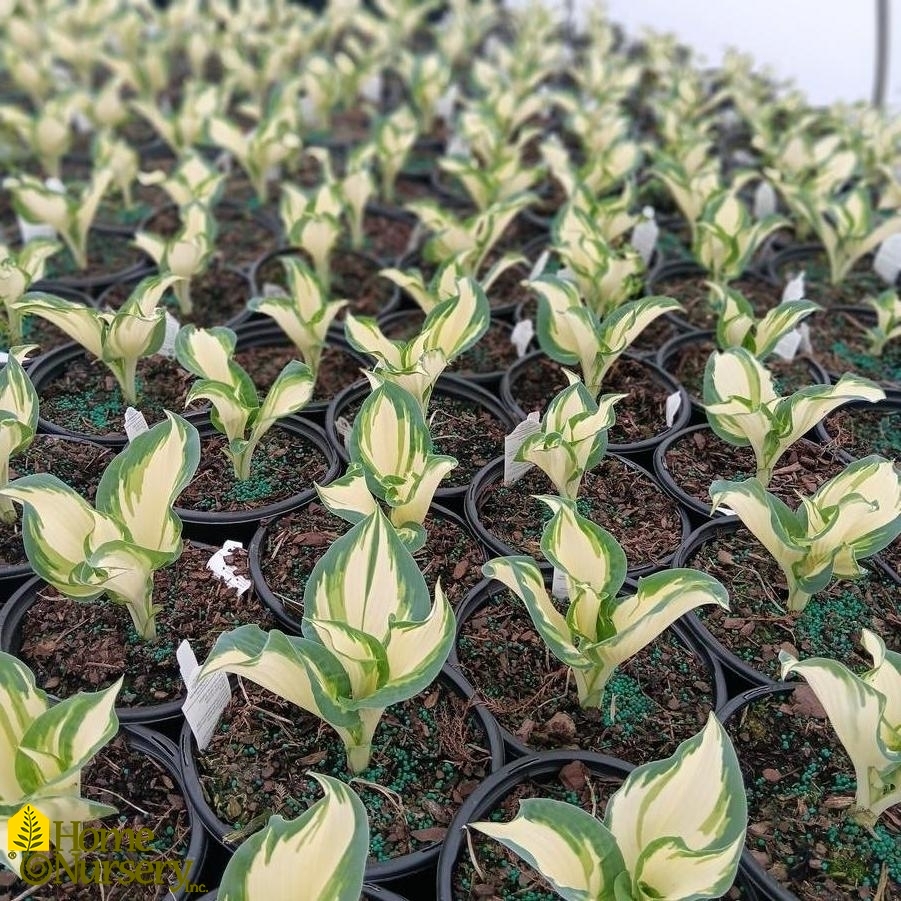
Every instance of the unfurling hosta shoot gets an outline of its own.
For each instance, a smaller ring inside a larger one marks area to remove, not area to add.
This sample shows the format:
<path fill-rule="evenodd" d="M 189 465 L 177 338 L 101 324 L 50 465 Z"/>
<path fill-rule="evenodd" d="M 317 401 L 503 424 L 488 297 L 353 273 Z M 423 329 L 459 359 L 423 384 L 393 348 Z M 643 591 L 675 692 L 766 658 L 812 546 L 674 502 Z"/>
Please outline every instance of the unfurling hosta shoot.
<path fill-rule="evenodd" d="M 707 363 L 704 379 L 704 401 L 708 421 L 713 431 L 723 440 L 735 446 L 752 448 L 757 464 L 756 477 L 765 489 L 769 484 L 776 464 L 786 450 L 835 408 L 851 400 L 878 401 L 885 398 L 885 392 L 871 381 L 851 374 L 844 374 L 836 385 L 816 385 L 801 389 L 790 396 L 780 397 L 776 392 L 771 372 L 748 350 L 739 347 L 712 354 Z"/>
<path fill-rule="evenodd" d="M 212 405 L 210 416 L 213 426 L 229 440 L 224 452 L 232 462 L 236 480 L 250 479 L 253 453 L 261 440 L 277 420 L 296 412 L 306 405 L 312 395 L 315 379 L 309 367 L 296 360 L 289 361 L 275 379 L 261 403 L 250 375 L 234 360 L 236 334 L 226 327 L 200 329 L 188 324 L 180 329 L 175 342 L 175 354 L 180 364 L 199 379 L 192 386 L 186 398 L 186 406 L 199 399 L 209 400 Z"/>
<path fill-rule="evenodd" d="M 20 362 L 35 345 L 11 347 L 5 366 L 0 371 L 0 489 L 5 488 L 9 481 L 9 465 L 12 457 L 27 449 L 32 442 L 37 428 L 39 403 L 36 391 Z M 13 523 L 16 519 L 15 507 L 9 498 L 0 496 L 0 522 Z"/>
<path fill-rule="evenodd" d="M 189 81 L 184 85 L 179 110 L 164 110 L 162 105 L 149 97 L 132 101 L 132 108 L 147 121 L 178 157 L 188 152 L 204 138 L 209 120 L 227 106 L 227 98 L 223 89 L 215 85 Z"/>
<path fill-rule="evenodd" d="M 671 757 L 636 767 L 609 801 L 603 821 L 568 802 L 537 798 L 521 800 L 518 816 L 508 823 L 478 822 L 469 826 L 499 841 L 541 873 L 564 901 L 693 901 L 726 895 L 735 879 L 747 828 L 747 802 L 739 762 L 727 734 L 711 712 L 704 730 L 681 743 Z"/>
<path fill-rule="evenodd" d="M 374 130 L 373 151 L 380 177 L 381 199 L 387 202 L 394 202 L 396 180 L 418 136 L 420 124 L 410 107 L 402 106 L 397 109 L 377 123 Z"/>
<path fill-rule="evenodd" d="M 22 318 L 15 306 L 16 302 L 21 299 L 33 283 L 43 279 L 46 260 L 63 248 L 58 241 L 43 239 L 36 239 L 28 242 L 16 252 L 0 242 L 0 299 L 5 309 L 8 325 L 7 346 L 19 345 L 22 341 Z"/>
<path fill-rule="evenodd" d="M 81 773 L 91 760 L 118 732 L 118 719 L 114 708 L 116 697 L 122 685 L 122 678 L 106 689 L 92 693 L 81 692 L 58 702 L 52 701 L 44 691 L 37 687 L 32 672 L 14 656 L 0 651 L 0 863 L 20 876 L 24 855 L 16 851 L 18 835 L 8 833 L 8 819 L 19 812 L 24 805 L 31 803 L 53 822 L 85 822 L 116 813 L 116 808 L 81 797 Z M 56 849 L 65 854 L 72 850 L 71 842 Z M 64 831 L 62 836 L 71 838 L 72 833 Z"/>
<path fill-rule="evenodd" d="M 97 489 L 95 509 L 59 478 L 45 473 L 19 478 L 0 491 L 0 495 L 23 505 L 22 527 L 24 548 L 33 571 L 61 593 L 82 601 L 94 600 L 105 593 L 113 602 L 126 606 L 139 637 L 153 641 L 156 636 L 156 608 L 153 603 L 153 572 L 179 558 L 182 549 L 181 524 L 171 505 L 193 477 L 199 463 L 200 449 L 198 431 L 182 418 L 167 412 L 167 419 L 134 438 L 104 471 Z"/>
<path fill-rule="evenodd" d="M 279 213 L 286 237 L 290 244 L 305 251 L 311 259 L 318 279 L 325 289 L 329 288 L 331 276 L 330 263 L 332 251 L 342 232 L 341 216 L 343 209 L 339 183 L 331 175 L 326 155 L 308 151 L 308 155 L 312 155 L 326 166 L 326 183 L 321 186 L 310 196 L 298 187 L 286 183 L 281 186 L 282 194 L 279 207 Z"/>
<path fill-rule="evenodd" d="M 226 865 L 217 895 L 218 901 L 298 901 L 298 885 L 285 878 L 286 872 L 302 872 L 304 877 L 302 898 L 306 901 L 359 901 L 369 849 L 369 826 L 366 808 L 353 790 L 340 780 L 330 776 L 309 773 L 323 788 L 324 796 L 297 818 L 289 821 L 278 815 L 271 816 L 264 828 L 243 842 Z"/>
<path fill-rule="evenodd" d="M 618 598 L 628 568 L 624 551 L 609 532 L 577 513 L 573 502 L 552 496 L 538 496 L 554 513 L 542 532 L 541 551 L 564 576 L 570 603 L 566 616 L 559 612 L 548 594 L 538 565 L 526 555 L 495 558 L 483 566 L 483 574 L 503 583 L 523 600 L 536 627 L 551 653 L 572 670 L 582 707 L 601 707 L 605 688 L 616 667 L 650 643 L 678 618 L 701 604 L 715 603 L 728 610 L 728 596 L 724 587 L 710 575 L 689 569 L 672 569 L 639 579 L 635 594 Z"/>
<path fill-rule="evenodd" d="M 863 574 L 858 561 L 881 551 L 901 533 L 901 481 L 891 462 L 873 454 L 853 463 L 810 496 L 803 499 L 797 513 L 763 488 L 757 479 L 735 482 L 724 480 L 715 481 L 710 489 L 714 509 L 724 504 L 737 514 L 748 529 L 772 555 L 785 575 L 788 587 L 788 609 L 797 612 L 803 610 L 812 595 L 824 589 L 834 577 L 853 579 Z"/>
<path fill-rule="evenodd" d="M 327 486 L 316 486 L 320 499 L 330 511 L 354 524 L 377 509 L 376 497 L 387 505 L 392 524 L 410 549 L 415 550 L 426 540 L 422 525 L 440 481 L 458 464 L 455 458 L 434 453 L 430 431 L 417 400 L 396 384 L 384 383 L 374 389 L 364 402 L 354 422 L 348 450 L 352 461 L 345 475 Z"/>
<path fill-rule="evenodd" d="M 207 163 L 199 153 L 192 152 L 185 155 L 170 174 L 161 169 L 136 175 L 138 180 L 144 186 L 159 186 L 180 209 L 196 202 L 212 209 L 219 199 L 223 189 L 226 177 L 224 173 Z"/>
<path fill-rule="evenodd" d="M 863 628 L 860 641 L 873 661 L 873 667 L 859 676 L 838 661 L 826 658 L 810 658 L 800 661 L 783 649 L 779 655 L 783 680 L 795 672 L 807 681 L 826 713 L 855 770 L 856 796 L 852 817 L 871 828 L 879 816 L 891 807 L 901 803 L 901 654 L 886 649 L 885 643 L 876 633 Z"/>
<path fill-rule="evenodd" d="M 139 359 L 152 355 L 160 349 L 165 337 L 165 311 L 158 303 L 166 291 L 179 280 L 175 276 L 148 276 L 136 286 L 129 297 L 117 311 L 101 312 L 92 307 L 42 292 L 29 292 L 13 305 L 19 314 L 33 314 L 51 322 L 84 348 L 90 354 L 105 363 L 117 380 L 124 400 L 129 404 L 136 403 L 136 369 Z"/>
<path fill-rule="evenodd" d="M 517 452 L 515 459 L 520 462 L 529 462 L 537 466 L 546 474 L 562 497 L 575 501 L 584 474 L 599 464 L 607 448 L 609 430 L 615 423 L 614 405 L 627 395 L 621 394 L 604 395 L 597 403 L 584 385 L 574 374 L 564 370 L 570 384 L 551 400 L 541 422 L 541 429 L 527 437 Z"/>
<path fill-rule="evenodd" d="M 676 300 L 662 296 L 652 296 L 625 303 L 603 320 L 581 300 L 576 285 L 556 276 L 542 276 L 529 283 L 539 296 L 539 304 L 536 330 L 542 350 L 553 359 L 566 365 L 580 365 L 582 377 L 591 395 L 596 398 L 600 393 L 604 376 L 620 356 L 638 336 L 644 328 L 662 314 L 682 308 Z"/>
<path fill-rule="evenodd" d="M 876 321 L 875 325 L 866 330 L 870 354 L 879 357 L 884 351 L 886 344 L 901 339 L 901 299 L 895 289 L 889 289 L 879 294 L 878 298 L 868 298 L 866 302 L 876 312 Z"/>
<path fill-rule="evenodd" d="M 295 345 L 304 363 L 308 365 L 315 376 L 318 371 L 321 355 L 325 346 L 329 327 L 340 310 L 348 304 L 347 300 L 329 300 L 328 292 L 311 269 L 301 259 L 283 254 L 279 259 L 285 271 L 288 288 L 285 294 L 252 298 L 248 303 L 249 310 L 271 317 Z"/>
<path fill-rule="evenodd" d="M 335 729 L 345 746 L 350 770 L 357 774 L 368 767 L 373 736 L 386 707 L 417 695 L 436 678 L 452 646 L 455 627 L 453 612 L 438 584 L 432 606 L 425 581 L 411 555 L 386 517 L 377 508 L 334 542 L 313 568 L 304 592 L 303 637 L 290 637 L 277 630 L 266 633 L 252 624 L 221 635 L 201 671 L 200 678 L 217 671 L 235 672 L 315 715 Z"/>

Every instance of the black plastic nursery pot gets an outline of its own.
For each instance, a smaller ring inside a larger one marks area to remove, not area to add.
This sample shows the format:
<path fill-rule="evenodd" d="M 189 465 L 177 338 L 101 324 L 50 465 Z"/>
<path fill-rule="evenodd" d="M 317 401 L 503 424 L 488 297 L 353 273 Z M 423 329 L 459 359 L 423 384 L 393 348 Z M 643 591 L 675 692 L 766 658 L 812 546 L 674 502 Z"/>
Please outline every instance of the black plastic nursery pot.
<path fill-rule="evenodd" d="M 606 454 L 597 468 L 585 474 L 592 479 L 592 473 L 606 469 L 604 461 L 612 461 L 611 476 L 598 476 L 603 479 L 602 485 L 623 490 L 629 485 L 637 483 L 666 501 L 667 513 L 655 523 L 656 529 L 674 532 L 671 547 L 659 549 L 653 559 L 636 560 L 626 547 L 630 563 L 627 576 L 636 578 L 669 566 L 680 544 L 691 529 L 687 512 L 659 487 L 648 470 L 632 459 L 614 454 Z M 504 459 L 497 458 L 485 466 L 473 479 L 464 498 L 464 509 L 466 518 L 476 535 L 488 549 L 491 556 L 504 556 L 531 553 L 527 547 L 511 545 L 489 529 L 483 520 L 483 509 L 488 493 L 503 485 Z M 638 509 L 639 500 L 622 511 L 611 500 L 602 511 L 595 508 L 589 517 L 613 533 L 621 545 L 629 542 L 630 528 L 638 522 L 649 523 L 647 510 Z M 552 484 L 536 467 L 524 476 L 523 486 L 504 486 L 522 492 L 527 496 L 537 494 L 558 494 Z M 529 527 L 536 535 L 522 537 L 532 539 L 536 547 L 542 524 L 542 516 L 550 517 L 550 512 L 536 500 Z M 541 570 L 549 573 L 553 566 L 543 557 L 533 553 Z M 579 496 L 580 501 L 585 499 L 585 477 Z M 533 474 L 538 481 L 531 487 L 526 482 Z"/>
<path fill-rule="evenodd" d="M 473 474 L 487 461 L 503 450 L 503 439 L 515 426 L 517 421 L 507 408 L 486 390 L 458 376 L 442 374 L 438 379 L 432 392 L 428 417 L 435 452 L 456 456 L 460 463 L 442 482 L 435 493 L 435 499 L 446 501 L 463 498 L 467 491 Z M 357 411 L 372 390 L 368 381 L 362 380 L 350 386 L 335 397 L 326 412 L 325 431 L 343 462 L 349 463 L 350 459 L 344 439 L 338 431 L 340 420 L 349 421 L 348 410 Z M 478 437 L 483 443 L 475 443 Z"/>
<path fill-rule="evenodd" d="M 813 431 L 817 439 L 834 450 L 837 457 L 843 461 L 849 463 L 874 453 L 888 458 L 901 459 L 901 397 L 889 396 L 884 400 L 873 403 L 866 401 L 851 401 L 836 409 L 817 424 Z"/>
<path fill-rule="evenodd" d="M 387 889 L 376 886 L 364 884 L 361 897 L 362 901 L 407 901 L 401 895 Z M 196 901 L 217 901 L 218 897 L 218 890 L 203 895 Z"/>
<path fill-rule="evenodd" d="M 187 789 L 187 796 L 210 835 L 227 851 L 233 851 L 247 833 L 235 832 L 232 827 L 218 817 L 205 796 L 198 764 L 198 749 L 192 732 L 186 723 L 182 729 L 180 745 L 181 763 Z M 365 874 L 366 882 L 393 888 L 405 885 L 425 885 L 433 880 L 442 840 L 429 840 L 424 848 L 386 861 L 370 859 Z M 445 666 L 438 677 L 441 683 L 458 697 L 469 701 L 469 711 L 476 719 L 490 750 L 490 773 L 495 771 L 503 765 L 503 741 L 494 719 L 478 704 L 473 702 L 465 682 L 449 667 Z M 309 767 L 313 772 L 318 768 L 313 764 Z M 254 766 L 253 762 L 248 760 L 247 766 Z"/>
<path fill-rule="evenodd" d="M 182 493 L 173 510 L 183 522 L 185 537 L 219 546 L 227 539 L 249 542 L 263 521 L 303 506 L 317 495 L 313 482 L 323 485 L 335 480 L 341 468 L 338 456 L 321 427 L 297 415 L 279 419 L 262 440 L 272 443 L 257 447 L 253 460 L 251 478 L 242 482 L 235 479 L 231 463 L 220 454 L 207 461 L 211 467 L 208 471 L 203 461 L 190 487 L 199 482 L 209 484 L 218 497 L 224 486 L 228 486 L 225 497 L 233 499 L 238 509 L 205 510 L 180 506 L 186 496 Z M 298 469 L 318 464 L 317 468 L 300 491 L 273 502 L 266 502 L 266 495 L 257 500 L 257 494 L 265 488 L 270 495 L 294 477 Z M 218 443 L 225 443 L 204 414 L 195 414 L 189 418 L 200 432 L 202 447 L 205 439 L 216 438 Z"/>
<path fill-rule="evenodd" d="M 282 521 L 275 517 L 265 520 L 256 531 L 248 547 L 248 566 L 256 593 L 269 609 L 279 624 L 279 628 L 290 634 L 301 635 L 301 598 L 290 598 L 273 590 L 268 581 L 264 568 L 264 562 L 267 558 L 270 540 L 275 539 L 275 553 L 290 553 L 289 549 L 284 550 L 280 539 L 276 537 Z M 487 555 L 466 521 L 456 513 L 434 502 L 429 509 L 429 515 L 448 521 L 471 538 L 472 544 L 478 547 L 480 567 L 487 559 Z M 302 543 L 309 546 L 319 545 L 324 553 L 330 536 L 319 532 L 296 537 L 305 539 Z M 456 606 L 453 596 L 454 576 L 453 571 L 448 579 L 440 576 L 442 588 L 452 605 Z M 350 529 L 350 525 L 338 520 L 334 524 L 340 528 Z M 425 564 L 431 574 L 429 584 L 436 578 L 430 565 Z M 458 567 L 466 561 L 456 558 Z M 423 550 L 428 553 L 428 538 Z M 308 573 L 304 573 L 304 584 Z"/>
<path fill-rule="evenodd" d="M 686 739 L 702 725 L 706 710 L 697 716 L 699 723 L 679 721 L 687 710 L 701 710 L 701 701 L 710 700 L 708 711 L 718 711 L 730 698 L 721 665 L 709 649 L 677 621 L 639 653 L 650 660 L 644 679 L 627 674 L 632 664 L 623 662 L 606 690 L 612 700 L 598 709 L 596 717 L 578 709 L 574 693 L 572 705 L 556 692 L 573 693 L 568 676 L 562 687 L 559 679 L 550 684 L 554 669 L 558 675 L 566 671 L 563 663 L 555 663 L 540 638 L 534 634 L 532 621 L 522 601 L 510 594 L 511 605 L 502 599 L 509 591 L 499 582 L 486 579 L 473 589 L 457 610 L 457 637 L 448 663 L 457 670 L 475 695 L 498 720 L 508 760 L 573 747 L 591 753 L 602 753 L 637 764 L 647 761 L 633 757 L 625 746 L 640 744 L 640 753 L 650 757 L 667 757 L 676 747 L 656 753 L 628 734 L 640 735 L 631 718 L 642 719 L 646 714 L 631 693 L 636 686 L 654 711 L 654 741 Z M 490 650 L 497 663 L 490 671 L 475 672 L 476 659 L 483 655 L 483 644 L 495 640 L 497 645 Z M 523 706 L 520 697 L 532 690 L 531 682 L 541 683 L 531 709 Z M 503 723 L 508 717 L 511 723 L 518 721 L 531 731 L 527 740 Z M 630 578 L 624 586 L 624 597 L 635 592 L 636 581 Z M 654 682 L 654 673 L 668 672 L 665 687 Z M 518 677 L 508 672 L 507 667 L 524 670 Z M 511 679 L 516 680 L 516 691 L 505 689 Z M 565 613 L 566 600 L 557 608 Z M 692 694 L 677 698 L 683 690 Z"/>
<path fill-rule="evenodd" d="M 633 441 L 614 440 L 621 434 L 625 415 L 639 427 L 638 416 L 646 411 L 636 406 L 634 414 L 629 414 L 630 397 L 635 396 L 632 391 L 614 408 L 620 423 L 610 430 L 612 437 L 608 444 L 609 453 L 639 458 L 645 457 L 667 436 L 684 427 L 690 419 L 691 409 L 687 392 L 673 377 L 651 361 L 627 352 L 617 362 L 611 372 L 621 363 L 636 373 L 636 379 L 651 388 L 642 394 L 653 393 L 657 398 L 654 411 L 660 429 L 653 435 Z M 520 386 L 528 380 L 534 382 L 536 378 L 529 373 L 542 368 L 540 383 L 547 389 L 541 409 L 542 414 L 555 394 L 568 384 L 562 371 L 564 367 L 549 358 L 540 349 L 527 354 L 512 364 L 502 377 L 500 384 L 500 397 L 506 407 L 514 413 L 517 422 L 524 420 L 527 414 L 517 397 L 520 393 Z M 665 398 L 671 395 L 678 395 L 678 404 L 670 425 L 666 424 Z M 611 385 L 603 385 L 601 394 L 627 392 L 627 386 L 618 386 L 612 378 Z M 548 384 L 547 377 L 556 379 L 555 384 Z M 550 367 L 546 373 L 543 367 Z"/>
<path fill-rule="evenodd" d="M 869 572 L 857 581 L 833 580 L 827 588 L 813 596 L 802 613 L 791 613 L 786 606 L 785 578 L 774 559 L 743 526 L 735 515 L 708 521 L 689 535 L 674 558 L 673 567 L 688 567 L 708 572 L 726 585 L 731 601 L 730 611 L 700 609 L 682 617 L 681 621 L 721 664 L 734 694 L 749 688 L 772 684 L 779 679 L 778 652 L 784 648 L 797 650 L 796 656 L 825 656 L 837 659 L 854 668 L 865 668 L 867 660 L 856 648 L 862 626 L 884 635 L 890 650 L 901 650 L 901 638 L 891 624 L 897 608 L 897 584 L 869 560 L 860 561 Z"/>
<path fill-rule="evenodd" d="M 895 898 L 901 890 L 901 879 L 891 855 L 901 842 L 897 817 L 882 816 L 871 832 L 849 817 L 855 787 L 854 768 L 810 688 L 799 678 L 797 682 L 779 683 L 746 691 L 732 700 L 719 714 L 737 753 L 749 799 L 749 828 L 739 870 L 753 901 L 793 901 L 831 898 L 874 897 Z M 882 892 L 874 890 L 886 879 Z"/>

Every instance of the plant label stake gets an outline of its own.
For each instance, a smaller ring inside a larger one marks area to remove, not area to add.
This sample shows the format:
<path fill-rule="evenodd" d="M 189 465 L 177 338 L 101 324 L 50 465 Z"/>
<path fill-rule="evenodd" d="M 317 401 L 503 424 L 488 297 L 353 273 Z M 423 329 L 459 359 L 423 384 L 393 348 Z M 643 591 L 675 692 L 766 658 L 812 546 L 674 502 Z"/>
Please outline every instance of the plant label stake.
<path fill-rule="evenodd" d="M 199 683 L 197 677 L 200 667 L 192 648 L 187 640 L 183 640 L 177 649 L 176 655 L 182 677 L 187 689 L 187 696 L 183 705 L 182 711 L 195 737 L 199 749 L 203 750 L 207 747 L 215 731 L 223 711 L 230 701 L 231 693 L 227 675 L 221 672 L 210 675 Z"/>
<path fill-rule="evenodd" d="M 562 599 L 568 598 L 568 590 L 564 573 L 555 566 L 553 570 L 552 587 L 552 593 L 555 598 Z"/>
<path fill-rule="evenodd" d="M 775 215 L 777 208 L 777 199 L 775 191 L 772 185 L 767 181 L 761 181 L 758 185 L 754 194 L 753 211 L 754 219 L 761 220 L 768 216 Z"/>
<path fill-rule="evenodd" d="M 225 558 L 230 555 L 236 550 L 243 550 L 243 543 L 227 539 L 221 548 L 209 559 L 206 566 L 219 580 L 224 582 L 230 588 L 234 588 L 239 597 L 252 586 L 252 582 L 245 577 L 237 574 L 234 567 L 225 562 Z"/>
<path fill-rule="evenodd" d="M 795 328 L 788 332 L 779 339 L 773 349 L 773 353 L 788 362 L 793 361 L 803 341 L 803 335 L 799 328 Z"/>
<path fill-rule="evenodd" d="M 874 257 L 873 269 L 887 284 L 894 285 L 901 270 L 901 234 L 895 234 L 883 241 Z"/>
<path fill-rule="evenodd" d="M 149 426 L 142 412 L 130 406 L 126 408 L 124 419 L 124 429 L 129 442 L 133 440 L 139 435 L 149 430 Z"/>
<path fill-rule="evenodd" d="M 660 228 L 656 225 L 654 207 L 647 206 L 642 209 L 642 220 L 635 225 L 630 238 L 630 243 L 639 254 L 647 267 L 655 250 Z"/>
<path fill-rule="evenodd" d="M 781 299 L 782 303 L 801 300 L 805 298 L 805 273 L 803 270 L 787 282 L 783 291 Z"/>
<path fill-rule="evenodd" d="M 526 461 L 516 461 L 514 458 L 527 437 L 541 430 L 540 415 L 539 411 L 532 411 L 527 418 L 517 425 L 510 434 L 505 437 L 504 448 L 504 483 L 508 485 L 518 481 L 534 465 Z"/>
<path fill-rule="evenodd" d="M 181 326 L 178 320 L 167 310 L 165 313 L 165 332 L 163 342 L 157 353 L 161 356 L 172 359 L 175 355 L 175 341 Z"/>
<path fill-rule="evenodd" d="M 510 337 L 511 343 L 515 346 L 517 353 L 517 357 L 521 359 L 527 351 L 529 345 L 535 335 L 534 326 L 531 319 L 525 319 L 518 322 L 512 329 Z"/>
<path fill-rule="evenodd" d="M 672 427 L 674 421 L 681 407 L 682 401 L 682 396 L 680 391 L 676 391 L 667 396 L 665 404 L 665 415 L 667 427 Z"/>

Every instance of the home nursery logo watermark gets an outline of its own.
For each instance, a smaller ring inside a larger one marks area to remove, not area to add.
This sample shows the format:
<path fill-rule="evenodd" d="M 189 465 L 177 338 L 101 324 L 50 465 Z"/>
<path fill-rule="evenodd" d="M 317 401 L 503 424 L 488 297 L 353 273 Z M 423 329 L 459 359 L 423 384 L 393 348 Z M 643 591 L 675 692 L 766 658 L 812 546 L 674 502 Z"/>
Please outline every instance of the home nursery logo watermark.
<path fill-rule="evenodd" d="M 7 821 L 7 853 L 11 861 L 21 857 L 21 878 L 30 885 L 73 883 L 83 885 L 95 884 L 104 886 L 157 885 L 170 887 L 172 891 L 205 892 L 205 885 L 188 882 L 193 860 L 160 860 L 158 849 L 153 846 L 154 832 L 147 827 L 127 828 L 86 827 L 79 821 L 52 821 L 36 807 L 27 803 Z"/>

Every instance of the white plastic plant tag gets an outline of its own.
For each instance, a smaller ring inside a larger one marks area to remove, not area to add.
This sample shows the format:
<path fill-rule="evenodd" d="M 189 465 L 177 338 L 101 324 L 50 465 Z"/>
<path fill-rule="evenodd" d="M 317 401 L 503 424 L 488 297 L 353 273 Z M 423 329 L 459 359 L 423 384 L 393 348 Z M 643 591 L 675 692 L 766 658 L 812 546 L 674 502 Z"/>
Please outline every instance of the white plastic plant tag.
<path fill-rule="evenodd" d="M 799 324 L 798 329 L 801 335 L 801 339 L 799 347 L 799 352 L 806 354 L 813 354 L 813 347 L 810 338 L 810 327 L 808 323 L 803 322 Z"/>
<path fill-rule="evenodd" d="M 531 319 L 523 319 L 516 323 L 511 332 L 510 339 L 516 349 L 518 358 L 522 358 L 526 353 L 529 345 L 535 334 L 534 326 Z"/>
<path fill-rule="evenodd" d="M 18 226 L 22 244 L 26 244 L 33 240 L 42 239 L 55 239 L 57 235 L 56 231 L 52 226 L 41 223 L 33 223 L 28 221 L 17 215 Z"/>
<path fill-rule="evenodd" d="M 280 297 L 286 295 L 286 290 L 283 286 L 273 283 L 264 283 L 262 287 L 262 297 Z"/>
<path fill-rule="evenodd" d="M 192 648 L 187 640 L 183 640 L 177 648 L 176 655 L 182 677 L 187 689 L 187 696 L 183 705 L 182 711 L 194 735 L 199 749 L 203 750 L 207 747 L 215 731 L 222 713 L 228 705 L 231 695 L 228 677 L 224 672 L 215 673 L 199 682 L 197 678 L 200 667 Z"/>
<path fill-rule="evenodd" d="M 676 391 L 667 396 L 665 404 L 665 415 L 666 423 L 668 428 L 672 426 L 682 406 L 682 395 L 680 391 Z"/>
<path fill-rule="evenodd" d="M 375 104 L 381 103 L 383 89 L 383 79 L 381 71 L 372 74 L 365 78 L 360 85 L 359 92 L 361 98 Z"/>
<path fill-rule="evenodd" d="M 74 126 L 77 131 L 82 134 L 89 134 L 94 131 L 94 127 L 93 123 L 85 114 L 80 111 L 76 111 L 73 115 L 72 120 Z"/>
<path fill-rule="evenodd" d="M 787 282 L 783 291 L 781 299 L 783 303 L 805 299 L 805 273 L 803 270 Z"/>
<path fill-rule="evenodd" d="M 446 145 L 445 156 L 450 157 L 458 157 L 467 158 L 470 154 L 470 149 L 469 144 L 465 138 L 458 134 L 454 134 Z"/>
<path fill-rule="evenodd" d="M 777 197 L 774 189 L 770 182 L 766 181 L 761 181 L 754 192 L 753 213 L 755 219 L 760 220 L 764 218 L 775 214 L 777 207 Z"/>
<path fill-rule="evenodd" d="M 7 352 L 0 352 L 0 364 L 4 364 L 5 365 L 8 360 L 8 356 L 9 356 Z"/>
<path fill-rule="evenodd" d="M 227 176 L 232 174 L 233 166 L 233 162 L 231 154 L 227 151 L 223 150 L 215 159 L 213 163 L 214 168 Z"/>
<path fill-rule="evenodd" d="M 630 239 L 630 243 L 640 255 L 645 265 L 649 265 L 654 252 L 659 234 L 659 228 L 655 220 L 655 212 L 653 207 L 647 206 L 642 210 L 642 219 L 634 226 Z"/>
<path fill-rule="evenodd" d="M 717 508 L 717 513 L 726 516 L 736 516 L 736 512 L 729 507 L 722 505 Z"/>
<path fill-rule="evenodd" d="M 175 354 L 175 342 L 181 326 L 178 320 L 167 310 L 165 313 L 165 332 L 163 342 L 156 354 L 168 358 L 173 358 Z"/>
<path fill-rule="evenodd" d="M 418 220 L 412 230 L 403 255 L 406 256 L 414 252 L 419 246 L 425 232 L 422 221 Z"/>
<path fill-rule="evenodd" d="M 227 539 L 221 548 L 213 554 L 206 564 L 206 568 L 212 572 L 219 580 L 224 582 L 229 588 L 234 588 L 239 597 L 252 586 L 252 582 L 245 577 L 237 574 L 234 567 L 228 564 L 224 558 L 231 555 L 233 551 L 243 549 L 243 543 Z"/>
<path fill-rule="evenodd" d="M 550 250 L 546 248 L 539 256 L 535 262 L 529 275 L 529 281 L 539 278 L 544 273 L 550 256 Z"/>
<path fill-rule="evenodd" d="M 344 447 L 348 450 L 353 427 L 351 422 L 345 417 L 341 416 L 336 418 L 335 423 L 335 429 L 337 433 L 342 440 Z"/>
<path fill-rule="evenodd" d="M 901 233 L 891 236 L 882 242 L 875 255 L 873 265 L 873 269 L 883 280 L 887 284 L 892 285 L 896 282 L 901 271 Z"/>
<path fill-rule="evenodd" d="M 459 88 L 457 84 L 452 84 L 437 101 L 434 106 L 434 112 L 435 116 L 447 122 L 451 120 L 458 96 Z"/>
<path fill-rule="evenodd" d="M 149 426 L 142 412 L 130 406 L 126 408 L 124 419 L 124 429 L 129 442 L 141 434 L 149 430 Z"/>
<path fill-rule="evenodd" d="M 802 343 L 803 337 L 799 328 L 795 328 L 783 335 L 777 342 L 773 349 L 775 355 L 788 362 L 792 362 L 795 358 Z"/>
<path fill-rule="evenodd" d="M 540 414 L 537 410 L 528 415 L 526 419 L 519 423 L 510 434 L 505 437 L 504 450 L 504 483 L 508 485 L 518 481 L 534 465 L 529 462 L 518 462 L 513 459 L 526 439 L 541 429 Z"/>
<path fill-rule="evenodd" d="M 554 598 L 563 599 L 568 597 L 568 590 L 564 573 L 555 566 L 553 570 L 552 587 L 552 594 Z"/>

